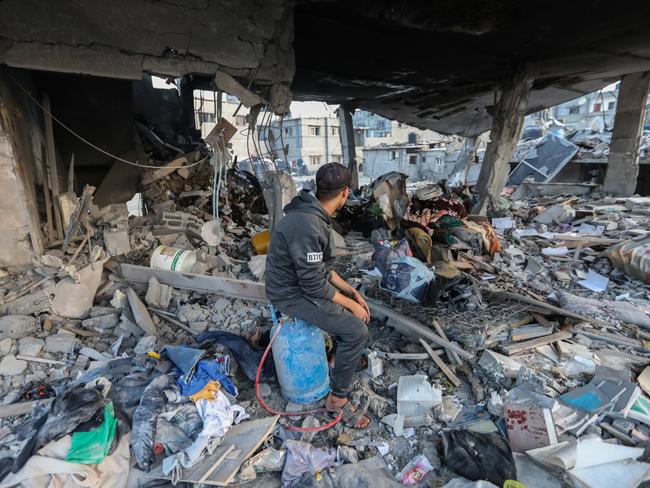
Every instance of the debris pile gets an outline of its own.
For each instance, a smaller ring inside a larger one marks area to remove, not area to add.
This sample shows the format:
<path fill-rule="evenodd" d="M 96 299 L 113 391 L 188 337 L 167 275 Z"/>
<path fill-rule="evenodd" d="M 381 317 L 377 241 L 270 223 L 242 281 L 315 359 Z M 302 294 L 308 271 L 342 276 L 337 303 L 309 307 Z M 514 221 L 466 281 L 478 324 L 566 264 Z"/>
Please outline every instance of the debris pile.
<path fill-rule="evenodd" d="M 650 431 L 650 356 L 650 299 L 646 282 L 650 269 L 646 256 L 650 198 L 615 199 L 604 195 L 538 197 L 509 187 L 492 218 L 470 215 L 471 194 L 441 185 L 420 185 L 407 191 L 406 176 L 391 172 L 352 195 L 334 221 L 335 270 L 366 295 L 372 314 L 366 360 L 359 366 L 352 401 L 364 407 L 373 420 L 369 430 L 355 431 L 340 424 L 318 431 L 329 420 L 282 399 L 271 359 L 260 370 L 259 394 L 267 405 L 292 416 L 269 415 L 256 398 L 255 381 L 272 322 L 262 283 L 272 209 L 296 190 L 277 174 L 261 181 L 203 145 L 186 145 L 181 152 L 148 141 L 143 149 L 153 167 L 141 173 L 139 193 L 127 203 L 98 207 L 93 201 L 94 187 L 86 186 L 69 214 L 64 241 L 51 240 L 47 251 L 29 271 L 1 270 L 0 363 L 0 476 L 4 487 L 26 482 L 66 484 L 73 476 L 93 480 L 93 486 L 170 486 L 184 483 L 222 486 L 266 481 L 272 486 L 394 486 L 499 487 L 516 479 L 528 486 L 597 486 L 603 476 L 616 476 L 616 486 L 633 487 L 650 477 L 650 466 L 642 456 Z M 329 358 L 335 344 L 326 340 Z"/>

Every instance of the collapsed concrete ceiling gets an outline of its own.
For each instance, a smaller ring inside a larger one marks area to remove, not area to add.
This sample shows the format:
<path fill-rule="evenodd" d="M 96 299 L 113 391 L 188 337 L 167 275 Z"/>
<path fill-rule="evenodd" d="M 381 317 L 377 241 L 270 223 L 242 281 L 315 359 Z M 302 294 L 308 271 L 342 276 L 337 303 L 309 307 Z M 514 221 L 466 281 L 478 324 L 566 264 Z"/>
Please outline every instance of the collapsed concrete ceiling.
<path fill-rule="evenodd" d="M 17 67 L 134 79 L 141 78 L 143 72 L 173 76 L 194 74 L 196 86 L 208 87 L 216 71 L 227 73 L 267 98 L 274 88 L 292 86 L 294 99 L 346 103 L 413 125 L 446 133 L 475 134 L 490 128 L 490 114 L 504 71 L 516 64 L 529 63 L 537 73 L 528 104 L 529 113 L 568 100 L 599 88 L 627 73 L 650 70 L 650 3 L 625 1 L 614 3 L 593 0 L 553 1 L 538 3 L 491 0 L 417 2 L 390 0 L 305 1 L 273 0 L 177 0 L 173 2 L 115 0 L 111 2 L 4 0 L 0 2 L 0 62 Z"/>
<path fill-rule="evenodd" d="M 294 10 L 295 28 L 296 74 L 293 86 L 295 99 L 347 103 L 418 127 L 453 133 L 474 135 L 490 128 L 491 118 L 488 112 L 495 102 L 495 93 L 505 70 L 516 63 L 530 63 L 537 73 L 528 104 L 528 113 L 580 96 L 611 83 L 623 74 L 650 70 L 650 2 L 565 1 L 525 2 L 489 0 L 458 1 L 444 0 L 425 2 L 382 0 L 348 0 L 344 1 L 300 3 Z"/>

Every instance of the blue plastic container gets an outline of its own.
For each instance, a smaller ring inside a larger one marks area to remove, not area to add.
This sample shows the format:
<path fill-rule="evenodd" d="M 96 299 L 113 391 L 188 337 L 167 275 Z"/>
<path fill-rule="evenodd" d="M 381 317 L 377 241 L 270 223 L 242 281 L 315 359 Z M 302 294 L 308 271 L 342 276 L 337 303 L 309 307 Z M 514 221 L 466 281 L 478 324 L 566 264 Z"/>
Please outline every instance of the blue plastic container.
<path fill-rule="evenodd" d="M 310 404 L 322 399 L 329 391 L 329 375 L 323 331 L 316 326 L 294 318 L 284 317 L 284 324 L 272 347 L 272 351 L 282 395 L 288 401 L 299 404 Z M 274 325 L 271 332 L 272 338 L 279 326 L 273 310 Z"/>

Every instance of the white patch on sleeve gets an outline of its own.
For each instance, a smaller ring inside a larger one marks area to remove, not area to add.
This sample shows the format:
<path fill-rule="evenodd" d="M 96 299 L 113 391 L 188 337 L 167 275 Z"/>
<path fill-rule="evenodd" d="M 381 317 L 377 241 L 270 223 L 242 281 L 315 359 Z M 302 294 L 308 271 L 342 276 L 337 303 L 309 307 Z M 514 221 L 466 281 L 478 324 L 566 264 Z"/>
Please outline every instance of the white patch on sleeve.
<path fill-rule="evenodd" d="M 309 252 L 311 253 L 307 253 L 307 262 L 310 263 L 317 263 L 322 261 L 323 259 L 323 253 L 321 252 Z"/>

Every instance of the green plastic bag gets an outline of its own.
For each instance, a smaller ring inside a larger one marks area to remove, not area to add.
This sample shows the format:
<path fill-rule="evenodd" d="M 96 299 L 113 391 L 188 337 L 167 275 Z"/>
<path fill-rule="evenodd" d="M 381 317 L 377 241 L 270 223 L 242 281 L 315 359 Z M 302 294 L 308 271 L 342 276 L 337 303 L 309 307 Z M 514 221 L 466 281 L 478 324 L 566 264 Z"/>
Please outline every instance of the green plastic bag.
<path fill-rule="evenodd" d="M 103 422 L 100 426 L 93 430 L 85 432 L 73 432 L 71 446 L 65 461 L 83 464 L 97 464 L 102 462 L 108 453 L 115 437 L 117 422 L 114 413 L 113 403 L 109 402 L 104 408 Z"/>

